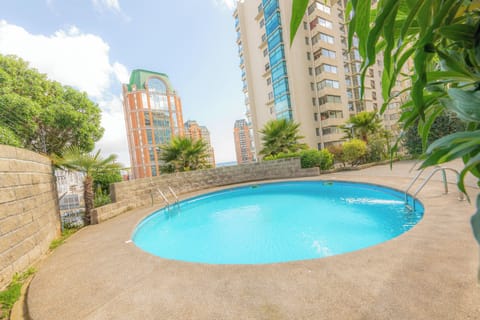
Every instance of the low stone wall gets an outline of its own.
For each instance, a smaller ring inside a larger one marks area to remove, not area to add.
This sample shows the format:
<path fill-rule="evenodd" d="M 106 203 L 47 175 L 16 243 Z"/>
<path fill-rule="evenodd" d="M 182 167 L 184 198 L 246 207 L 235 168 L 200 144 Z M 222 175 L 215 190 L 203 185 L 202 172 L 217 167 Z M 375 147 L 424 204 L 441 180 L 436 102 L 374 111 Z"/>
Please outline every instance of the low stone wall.
<path fill-rule="evenodd" d="M 179 195 L 205 189 L 253 181 L 289 178 L 295 178 L 319 175 L 319 168 L 301 169 L 300 158 L 288 158 L 279 160 L 210 169 L 176 173 L 150 178 L 140 179 L 116 183 L 111 186 L 111 193 L 114 203 L 97 209 L 92 213 L 92 222 L 99 223 L 107 219 L 124 212 L 137 207 L 149 206 L 163 201 L 159 193 L 159 190 L 163 192 L 172 200 L 168 190 L 168 185 Z"/>
<path fill-rule="evenodd" d="M 23 272 L 34 262 L 47 251 L 52 240 L 60 235 L 60 223 L 58 203 L 54 177 L 52 173 L 51 162 L 48 158 L 27 150 L 8 146 L 0 145 L 0 289 L 6 286 L 16 272 Z"/>

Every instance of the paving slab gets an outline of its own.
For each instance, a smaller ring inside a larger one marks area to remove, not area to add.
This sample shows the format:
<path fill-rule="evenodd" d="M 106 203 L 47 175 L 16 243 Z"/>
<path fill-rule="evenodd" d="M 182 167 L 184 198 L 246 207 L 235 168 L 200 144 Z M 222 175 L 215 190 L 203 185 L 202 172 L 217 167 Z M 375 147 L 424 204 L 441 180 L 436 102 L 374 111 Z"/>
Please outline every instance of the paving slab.
<path fill-rule="evenodd" d="M 193 263 L 165 259 L 148 254 L 129 241 L 137 223 L 157 208 L 145 208 L 124 214 L 99 225 L 89 226 L 79 231 L 47 258 L 30 284 L 27 299 L 28 311 L 31 319 L 306 319 L 480 319 L 480 287 L 477 281 L 477 269 L 479 265 L 478 247 L 473 237 L 469 222 L 475 206 L 465 201 L 458 201 L 454 184 L 449 185 L 451 192 L 443 196 L 443 184 L 436 178 L 420 192 L 419 197 L 425 207 L 425 217 L 411 230 L 392 240 L 364 249 L 345 254 L 318 259 L 262 265 L 220 265 Z M 412 162 L 394 163 L 393 170 L 387 165 L 360 170 L 328 174 L 306 180 L 337 180 L 366 182 L 388 186 L 401 190 L 405 189 L 415 172 L 410 170 Z M 478 188 L 469 188 L 472 197 L 478 192 Z"/>

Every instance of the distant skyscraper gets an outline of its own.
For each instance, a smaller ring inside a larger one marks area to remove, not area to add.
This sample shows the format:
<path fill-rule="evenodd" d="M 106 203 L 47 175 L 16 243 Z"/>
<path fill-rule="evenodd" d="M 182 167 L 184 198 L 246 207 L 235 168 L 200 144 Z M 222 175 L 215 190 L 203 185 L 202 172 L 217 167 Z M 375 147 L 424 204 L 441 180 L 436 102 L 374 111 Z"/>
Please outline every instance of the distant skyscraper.
<path fill-rule="evenodd" d="M 132 179 L 156 176 L 160 174 L 160 166 L 161 166 L 159 145 L 169 143 L 173 136 L 184 136 L 184 131 L 181 102 L 170 82 L 166 74 L 138 69 L 132 71 L 129 83 L 123 85 L 123 102 L 132 174 Z"/>
<path fill-rule="evenodd" d="M 239 120 L 236 120 L 234 126 L 234 137 L 236 154 L 237 162 L 238 164 L 254 162 L 255 161 L 254 156 L 252 150 L 252 143 L 251 138 L 249 132 L 249 127 L 247 121 L 243 119 Z"/>
<path fill-rule="evenodd" d="M 215 167 L 215 160 L 213 147 L 212 147 L 210 138 L 210 134 L 208 130 L 205 126 L 199 126 L 196 121 L 190 120 L 184 123 L 185 131 L 185 135 L 195 141 L 195 140 L 202 139 L 206 142 L 207 146 L 208 157 L 207 162 L 213 167 Z"/>
<path fill-rule="evenodd" d="M 251 0 L 238 2 L 234 15 L 246 108 L 246 114 L 256 149 L 261 151 L 261 138 L 259 132 L 268 121 L 274 119 L 290 119 L 300 124 L 300 134 L 306 136 L 304 140 L 310 147 L 319 149 L 342 142 L 344 135 L 340 127 L 351 116 L 363 111 L 379 110 L 383 103 L 381 85 L 383 61 L 381 57 L 366 73 L 364 100 L 360 100 L 360 74 L 361 60 L 354 41 L 352 52 L 348 52 L 347 42 L 348 26 L 345 21 L 345 1 L 311 0 L 292 45 L 289 44 L 290 24 L 292 0 Z M 396 131 L 396 123 L 400 113 L 398 100 L 389 104 L 382 120 L 387 130 Z M 402 92 L 402 85 L 398 83 L 393 93 Z"/>

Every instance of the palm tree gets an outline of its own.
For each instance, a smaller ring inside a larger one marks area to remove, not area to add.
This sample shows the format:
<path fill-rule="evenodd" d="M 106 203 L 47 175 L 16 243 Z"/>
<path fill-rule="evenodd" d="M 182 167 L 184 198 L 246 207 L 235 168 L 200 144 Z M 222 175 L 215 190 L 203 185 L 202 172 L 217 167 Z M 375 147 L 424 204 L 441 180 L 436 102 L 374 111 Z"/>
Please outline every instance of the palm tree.
<path fill-rule="evenodd" d="M 299 143 L 299 140 L 305 138 L 298 133 L 300 124 L 284 119 L 279 119 L 277 120 L 271 120 L 265 124 L 265 126 L 259 131 L 262 135 L 263 148 L 260 152 L 261 155 L 266 156 L 274 156 L 280 153 L 294 153 L 307 148 L 306 143 Z"/>
<path fill-rule="evenodd" d="M 349 139 L 357 137 L 368 143 L 368 135 L 377 133 L 381 127 L 381 121 L 375 111 L 370 112 L 364 111 L 353 116 L 347 120 L 345 125 L 341 126 Z"/>
<path fill-rule="evenodd" d="M 91 213 L 94 208 L 93 176 L 96 174 L 116 172 L 123 167 L 120 163 L 116 163 L 117 156 L 113 154 L 104 159 L 100 157 L 101 150 L 98 150 L 95 154 L 87 153 L 76 147 L 68 147 L 63 153 L 62 157 L 54 155 L 52 158 L 54 163 L 57 167 L 79 171 L 85 173 L 85 177 L 83 182 L 84 186 L 84 195 L 85 209 L 84 224 L 88 226 L 91 222 Z"/>
<path fill-rule="evenodd" d="M 207 150 L 207 145 L 204 140 L 200 139 L 194 141 L 187 137 L 175 137 L 167 144 L 160 146 L 161 152 L 160 159 L 166 163 L 166 168 L 164 167 L 165 171 L 174 172 L 195 170 L 208 167 L 207 160 L 208 155 Z"/>

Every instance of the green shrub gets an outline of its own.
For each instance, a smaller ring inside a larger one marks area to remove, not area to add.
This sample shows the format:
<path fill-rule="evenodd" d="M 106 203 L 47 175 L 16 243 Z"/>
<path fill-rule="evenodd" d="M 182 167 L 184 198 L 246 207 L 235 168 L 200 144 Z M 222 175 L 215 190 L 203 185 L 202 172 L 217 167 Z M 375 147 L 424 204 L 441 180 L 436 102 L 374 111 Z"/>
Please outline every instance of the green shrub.
<path fill-rule="evenodd" d="M 94 207 L 98 207 L 111 203 L 111 199 L 109 194 L 107 192 L 103 192 L 101 186 L 99 185 L 95 193 L 94 200 Z"/>
<path fill-rule="evenodd" d="M 364 141 L 357 139 L 353 139 L 343 143 L 343 158 L 344 162 L 348 163 L 352 166 L 358 165 L 358 164 L 362 163 L 362 158 L 366 155 L 367 149 L 366 143 Z"/>
<path fill-rule="evenodd" d="M 304 150 L 300 152 L 301 168 L 307 168 L 318 167 L 322 170 L 327 170 L 333 167 L 333 161 L 334 157 L 327 149 L 319 150 L 310 149 L 308 150 Z"/>
<path fill-rule="evenodd" d="M 299 157 L 299 153 L 284 153 L 282 152 L 275 155 L 270 155 L 263 158 L 264 161 L 268 161 L 281 159 L 288 158 Z"/>
<path fill-rule="evenodd" d="M 333 155 L 333 158 L 336 163 L 341 163 L 343 166 L 344 167 L 346 166 L 343 151 L 343 146 L 341 145 L 332 145 L 328 147 L 328 151 Z"/>
<path fill-rule="evenodd" d="M 388 154 L 388 147 L 387 140 L 384 138 L 376 136 L 377 137 L 372 137 L 369 141 L 367 145 L 367 149 L 366 160 L 368 162 L 374 162 L 383 160 L 387 158 Z"/>

